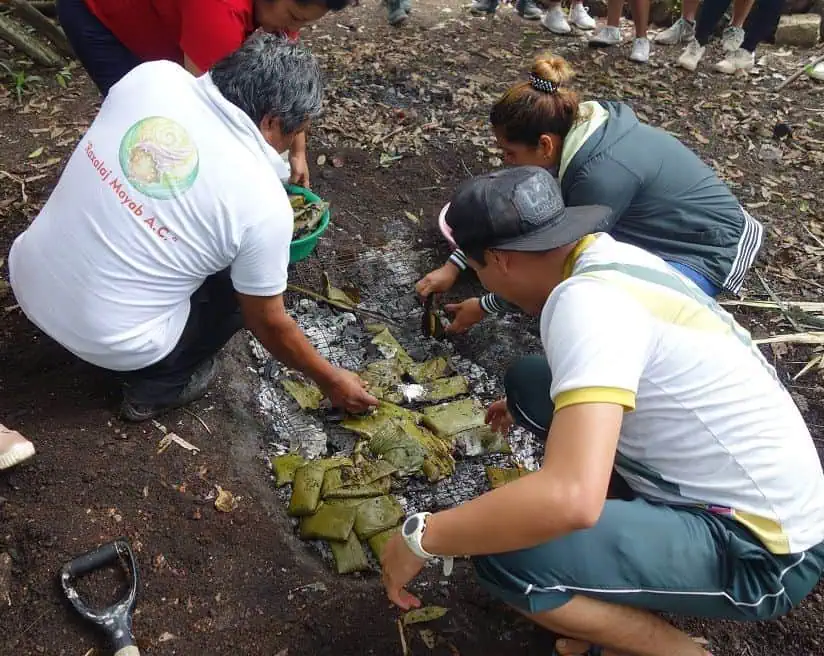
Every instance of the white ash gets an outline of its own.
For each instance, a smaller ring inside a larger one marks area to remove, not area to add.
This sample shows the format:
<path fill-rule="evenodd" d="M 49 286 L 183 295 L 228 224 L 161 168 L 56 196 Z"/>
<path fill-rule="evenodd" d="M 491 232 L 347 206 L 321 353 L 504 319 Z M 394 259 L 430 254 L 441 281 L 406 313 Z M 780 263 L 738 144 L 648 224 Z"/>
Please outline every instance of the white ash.
<path fill-rule="evenodd" d="M 350 283 L 360 289 L 363 307 L 390 317 L 404 328 L 389 326 L 390 332 L 415 360 L 422 361 L 441 356 L 447 357 L 456 373 L 467 378 L 471 395 L 487 405 L 503 395 L 502 385 L 480 362 L 501 369 L 501 364 L 533 350 L 530 335 L 525 334 L 522 319 L 503 322 L 501 330 L 480 341 L 471 354 L 457 353 L 454 343 L 423 337 L 420 326 L 423 309 L 413 290 L 432 253 L 411 248 L 408 241 L 394 240 L 381 249 L 364 249 L 360 258 L 332 276 L 333 284 Z M 276 380 L 286 373 L 281 366 L 271 362 L 269 354 L 253 338 L 251 347 L 261 366 L 261 405 L 275 435 L 269 445 L 270 456 L 294 450 L 317 457 L 329 454 L 350 455 L 359 438 L 353 433 L 300 409 Z M 448 508 L 478 496 L 489 489 L 485 466 L 510 467 L 517 464 L 530 470 L 538 469 L 543 450 L 543 442 L 517 427 L 507 437 L 513 451 L 511 455 L 493 454 L 476 457 L 457 457 L 455 474 L 432 485 L 420 477 L 393 482 L 393 493 L 407 513 Z M 299 299 L 289 311 L 318 351 L 334 364 L 355 371 L 363 370 L 366 364 L 386 356 L 371 342 L 373 335 L 366 330 L 365 324 L 379 322 L 370 318 L 359 321 L 352 313 L 343 313 L 308 299 Z M 311 541 L 324 560 L 331 560 L 331 552 L 325 542 Z M 291 486 L 278 489 L 278 496 L 288 505 Z M 376 563 L 365 545 L 372 564 Z"/>

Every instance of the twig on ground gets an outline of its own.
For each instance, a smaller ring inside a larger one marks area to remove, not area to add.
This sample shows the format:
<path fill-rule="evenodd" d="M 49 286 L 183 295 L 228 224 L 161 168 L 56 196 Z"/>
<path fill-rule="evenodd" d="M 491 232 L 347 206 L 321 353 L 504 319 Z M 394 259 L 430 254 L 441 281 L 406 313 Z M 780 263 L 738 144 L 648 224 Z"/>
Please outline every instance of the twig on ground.
<path fill-rule="evenodd" d="M 804 330 L 787 309 L 783 302 L 777 297 L 759 271 L 755 271 L 756 274 L 763 287 L 772 300 L 775 302 L 782 314 L 789 322 L 793 328 L 795 330 L 800 333 Z"/>
<path fill-rule="evenodd" d="M 0 170 L 0 175 L 9 179 L 19 184 L 21 188 L 21 194 L 23 203 L 28 203 L 28 197 L 26 193 L 25 180 L 8 172 L 4 170 Z"/>
<path fill-rule="evenodd" d="M 722 306 L 745 307 L 767 309 L 780 309 L 780 305 L 773 301 L 726 300 L 719 302 Z M 824 314 L 824 302 L 790 301 L 786 301 L 787 308 L 796 309 L 807 313 L 818 314 Z"/>
<path fill-rule="evenodd" d="M 824 332 L 800 332 L 800 333 L 777 335 L 765 338 L 753 340 L 755 344 L 764 344 L 787 343 L 801 344 L 820 345 L 824 345 Z"/>
<path fill-rule="evenodd" d="M 302 294 L 317 301 L 326 303 L 331 306 L 344 311 L 367 317 L 391 324 L 396 327 L 400 327 L 400 324 L 381 312 L 366 309 L 359 306 L 353 306 L 332 300 L 322 294 L 313 291 L 296 285 L 289 284 L 286 289 L 295 293 Z"/>
<path fill-rule="evenodd" d="M 201 417 L 192 411 L 187 408 L 183 407 L 182 410 L 197 420 L 203 427 L 210 436 L 213 435 L 211 430 L 209 427 Z"/>
<path fill-rule="evenodd" d="M 410 652 L 407 644 L 404 627 L 402 621 L 398 618 L 397 623 L 400 639 L 402 650 L 402 656 L 410 656 Z"/>
<path fill-rule="evenodd" d="M 822 354 L 816 356 L 805 365 L 792 379 L 794 382 L 800 378 L 812 369 L 816 367 L 822 368 L 824 365 L 824 355 L 820 355 Z"/>
<path fill-rule="evenodd" d="M 814 59 L 810 62 L 806 63 L 797 71 L 783 82 L 776 88 L 776 92 L 780 91 L 803 75 L 807 67 L 812 67 L 823 61 L 824 61 L 824 53 Z"/>
<path fill-rule="evenodd" d="M 824 241 L 812 232 L 807 226 L 802 223 L 801 226 L 816 242 L 820 246 L 824 248 Z"/>
<path fill-rule="evenodd" d="M 468 176 L 472 177 L 472 173 L 471 171 L 466 164 L 463 158 L 461 158 L 460 161 L 462 165 L 464 170 Z"/>

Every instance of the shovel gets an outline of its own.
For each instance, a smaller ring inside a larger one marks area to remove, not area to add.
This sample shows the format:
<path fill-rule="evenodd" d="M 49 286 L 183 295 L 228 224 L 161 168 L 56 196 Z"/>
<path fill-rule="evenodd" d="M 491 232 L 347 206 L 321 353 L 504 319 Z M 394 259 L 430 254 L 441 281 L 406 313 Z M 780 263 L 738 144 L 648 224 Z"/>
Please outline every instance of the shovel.
<path fill-rule="evenodd" d="M 100 631 L 106 635 L 116 656 L 139 656 L 139 651 L 132 633 L 132 615 L 135 605 L 139 581 L 135 558 L 129 543 L 124 539 L 118 539 L 82 555 L 68 563 L 61 570 L 60 579 L 64 593 L 78 614 L 89 622 L 97 626 Z M 130 588 L 121 600 L 106 608 L 98 610 L 90 608 L 80 597 L 73 584 L 77 578 L 115 562 L 121 563 L 130 574 Z"/>

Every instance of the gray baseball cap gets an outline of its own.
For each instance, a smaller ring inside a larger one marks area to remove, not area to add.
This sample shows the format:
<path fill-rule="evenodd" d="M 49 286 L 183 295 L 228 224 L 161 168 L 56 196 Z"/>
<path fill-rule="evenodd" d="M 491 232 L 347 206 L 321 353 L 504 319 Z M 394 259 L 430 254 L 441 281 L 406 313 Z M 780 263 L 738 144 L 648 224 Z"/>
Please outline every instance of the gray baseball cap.
<path fill-rule="evenodd" d="M 449 227 L 455 243 L 471 257 L 488 249 L 495 249 L 532 252 L 548 251 L 574 242 L 583 236 L 602 230 L 611 212 L 610 208 L 596 205 L 588 206 L 566 207 L 558 183 L 550 173 L 541 167 L 525 166 L 504 169 L 472 178 L 461 185 L 455 192 L 445 213 L 445 222 Z"/>

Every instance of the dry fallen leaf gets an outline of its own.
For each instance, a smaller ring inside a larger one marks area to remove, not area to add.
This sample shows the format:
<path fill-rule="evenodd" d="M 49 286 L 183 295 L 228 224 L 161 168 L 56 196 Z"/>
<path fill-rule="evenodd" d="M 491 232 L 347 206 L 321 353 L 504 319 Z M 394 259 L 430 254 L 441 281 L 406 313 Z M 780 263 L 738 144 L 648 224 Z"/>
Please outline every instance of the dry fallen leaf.
<path fill-rule="evenodd" d="M 227 513 L 231 512 L 237 508 L 237 501 L 234 496 L 230 491 L 222 489 L 220 486 L 216 486 L 218 494 L 214 504 L 216 509 L 221 512 Z"/>
<path fill-rule="evenodd" d="M 44 151 L 44 147 L 41 146 L 33 151 L 28 155 L 28 159 L 33 159 L 38 157 L 42 155 Z"/>
<path fill-rule="evenodd" d="M 326 164 L 327 159 L 326 155 L 322 154 L 318 156 L 317 160 L 317 164 L 318 166 L 322 166 Z"/>

